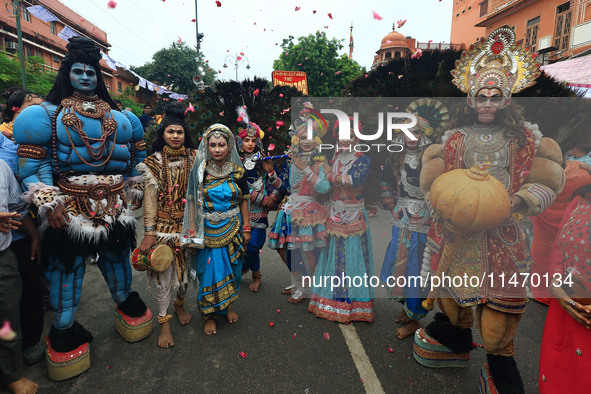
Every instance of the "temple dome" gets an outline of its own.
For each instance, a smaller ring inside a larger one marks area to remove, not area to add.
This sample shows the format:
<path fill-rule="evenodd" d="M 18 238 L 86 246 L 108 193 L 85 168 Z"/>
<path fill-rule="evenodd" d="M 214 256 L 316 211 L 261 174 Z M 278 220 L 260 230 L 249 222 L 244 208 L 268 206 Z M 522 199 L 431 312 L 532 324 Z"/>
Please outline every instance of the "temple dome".
<path fill-rule="evenodd" d="M 406 38 L 403 34 L 393 31 L 387 35 L 382 39 L 380 49 L 390 48 L 395 47 L 402 47 L 409 48 L 407 43 Z"/>
<path fill-rule="evenodd" d="M 390 33 L 383 37 L 381 41 L 380 49 L 376 51 L 372 67 L 373 68 L 383 65 L 394 59 L 409 58 L 415 49 L 415 39 L 410 37 L 406 37 L 402 34 L 396 31 L 396 24 L 395 22 Z"/>

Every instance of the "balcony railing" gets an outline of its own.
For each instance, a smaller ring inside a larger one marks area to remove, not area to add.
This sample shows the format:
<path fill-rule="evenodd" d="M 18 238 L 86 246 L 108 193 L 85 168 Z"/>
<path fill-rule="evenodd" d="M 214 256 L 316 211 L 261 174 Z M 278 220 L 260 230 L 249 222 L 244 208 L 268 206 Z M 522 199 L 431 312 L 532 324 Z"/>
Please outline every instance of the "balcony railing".
<path fill-rule="evenodd" d="M 440 43 L 430 42 L 417 42 L 417 48 L 419 48 L 423 50 L 448 50 L 446 49 L 462 50 L 463 48 L 463 44 L 457 44 L 441 42 Z"/>

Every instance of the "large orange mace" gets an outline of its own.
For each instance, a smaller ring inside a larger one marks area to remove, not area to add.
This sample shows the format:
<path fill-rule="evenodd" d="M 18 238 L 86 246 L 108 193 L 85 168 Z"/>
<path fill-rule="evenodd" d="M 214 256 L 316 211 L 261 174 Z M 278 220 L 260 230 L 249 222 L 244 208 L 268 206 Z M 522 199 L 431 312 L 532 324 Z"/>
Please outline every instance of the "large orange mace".
<path fill-rule="evenodd" d="M 444 226 L 449 232 L 446 238 L 442 257 L 435 275 L 436 277 L 448 270 L 464 234 L 494 228 L 505 220 L 510 213 L 510 198 L 503 184 L 486 171 L 486 164 L 477 164 L 469 169 L 457 169 L 440 175 L 433 183 L 430 190 L 430 202 L 434 210 L 444 221 Z M 431 289 L 428 298 L 422 303 L 423 309 L 432 310 L 439 288 Z"/>

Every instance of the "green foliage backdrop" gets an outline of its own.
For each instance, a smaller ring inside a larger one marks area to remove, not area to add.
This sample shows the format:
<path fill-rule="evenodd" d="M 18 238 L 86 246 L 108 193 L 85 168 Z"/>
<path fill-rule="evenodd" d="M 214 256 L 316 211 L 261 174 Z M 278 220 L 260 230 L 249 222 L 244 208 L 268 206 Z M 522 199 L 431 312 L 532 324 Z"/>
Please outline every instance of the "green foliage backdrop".
<path fill-rule="evenodd" d="M 25 67 L 28 90 L 44 96 L 49 92 L 55 80 L 56 73 L 50 70 L 44 66 L 44 62 L 41 57 L 31 56 L 26 58 Z M 0 52 L 0 90 L 3 91 L 12 86 L 22 86 L 21 76 L 20 61 L 18 57 L 12 57 Z"/>
<path fill-rule="evenodd" d="M 358 63 L 350 59 L 344 54 L 339 55 L 339 51 L 343 49 L 342 40 L 328 39 L 324 32 L 317 31 L 316 33 L 298 38 L 298 42 L 294 44 L 294 37 L 290 36 L 281 43 L 283 51 L 279 58 L 274 61 L 274 70 L 287 71 L 302 71 L 306 72 L 308 80 L 309 96 L 326 97 L 336 97 L 344 87 L 364 72 Z"/>

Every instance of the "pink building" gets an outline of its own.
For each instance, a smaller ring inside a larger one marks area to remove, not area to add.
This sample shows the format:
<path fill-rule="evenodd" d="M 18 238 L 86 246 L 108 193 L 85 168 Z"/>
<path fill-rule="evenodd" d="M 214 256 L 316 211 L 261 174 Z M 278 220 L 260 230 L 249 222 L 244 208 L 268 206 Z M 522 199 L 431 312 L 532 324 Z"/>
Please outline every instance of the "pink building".
<path fill-rule="evenodd" d="M 93 39 L 105 54 L 107 55 L 111 46 L 108 42 L 106 32 L 88 21 L 83 17 L 56 0 L 27 0 L 21 2 L 21 26 L 25 56 L 38 56 L 43 58 L 47 67 L 54 71 L 57 71 L 66 52 L 67 41 L 57 35 L 67 26 L 79 34 Z M 0 7 L 0 51 L 11 56 L 18 56 L 16 19 L 10 11 L 10 0 L 6 0 L 6 7 Z M 101 60 L 102 72 L 106 84 L 110 92 L 115 95 L 124 91 L 126 87 L 134 87 L 139 80 L 126 70 L 120 68 L 116 71 L 107 66 L 105 62 Z M 25 7 L 41 5 L 59 19 L 59 21 L 45 22 L 31 15 Z M 134 100 L 140 103 L 140 94 L 134 90 Z"/>

